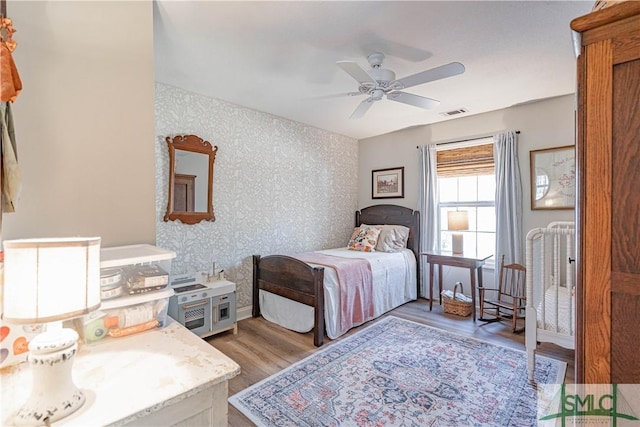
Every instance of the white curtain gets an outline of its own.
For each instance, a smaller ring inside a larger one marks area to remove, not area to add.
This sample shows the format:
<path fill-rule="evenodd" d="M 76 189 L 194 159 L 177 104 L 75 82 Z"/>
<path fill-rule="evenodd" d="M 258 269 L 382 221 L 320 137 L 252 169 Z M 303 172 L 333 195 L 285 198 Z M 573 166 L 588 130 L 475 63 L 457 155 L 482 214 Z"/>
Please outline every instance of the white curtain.
<path fill-rule="evenodd" d="M 493 136 L 496 183 L 495 205 L 496 215 L 496 236 L 495 259 L 497 268 L 504 253 L 506 263 L 523 263 L 522 250 L 522 186 L 517 151 L 517 137 L 515 132 L 511 131 Z M 496 271 L 495 278 L 497 283 L 499 276 Z"/>
<path fill-rule="evenodd" d="M 432 251 L 438 249 L 437 245 L 438 229 L 438 205 L 437 160 L 436 145 L 424 145 L 418 147 L 419 151 L 419 185 L 418 208 L 420 213 L 421 229 L 420 252 Z M 422 256 L 420 261 L 421 271 L 421 293 L 423 297 L 428 297 L 429 275 L 428 266 Z M 437 283 L 437 269 L 434 273 L 434 283 Z"/>

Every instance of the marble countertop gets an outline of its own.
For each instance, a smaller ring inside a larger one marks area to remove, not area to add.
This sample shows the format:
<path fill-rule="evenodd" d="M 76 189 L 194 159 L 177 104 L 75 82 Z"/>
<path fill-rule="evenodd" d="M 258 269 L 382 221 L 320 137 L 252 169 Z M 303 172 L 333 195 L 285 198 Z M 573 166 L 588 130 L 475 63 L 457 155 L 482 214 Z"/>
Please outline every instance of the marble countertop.
<path fill-rule="evenodd" d="M 191 396 L 220 382 L 227 381 L 240 373 L 240 366 L 228 357 L 169 317 L 166 326 L 127 337 L 106 339 L 93 344 L 82 344 L 73 365 L 73 375 L 76 385 L 85 392 L 87 401 L 78 411 L 54 424 L 69 426 L 114 425 L 127 423 Z M 0 419 L 3 426 L 11 425 L 13 416 L 20 405 L 26 401 L 31 389 L 32 375 L 27 362 L 2 371 L 0 376 L 1 388 Z"/>

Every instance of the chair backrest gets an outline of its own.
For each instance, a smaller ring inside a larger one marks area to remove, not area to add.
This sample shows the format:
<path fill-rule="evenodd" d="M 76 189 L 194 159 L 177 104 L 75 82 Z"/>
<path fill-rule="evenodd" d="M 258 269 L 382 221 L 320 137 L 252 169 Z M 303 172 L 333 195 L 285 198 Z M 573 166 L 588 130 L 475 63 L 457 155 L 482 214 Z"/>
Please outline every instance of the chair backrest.
<path fill-rule="evenodd" d="M 526 294 L 526 269 L 523 265 L 514 263 L 505 265 L 504 260 L 505 255 L 502 255 L 500 264 L 499 283 L 499 290 L 498 299 L 500 300 L 502 296 L 516 297 L 524 299 Z"/>

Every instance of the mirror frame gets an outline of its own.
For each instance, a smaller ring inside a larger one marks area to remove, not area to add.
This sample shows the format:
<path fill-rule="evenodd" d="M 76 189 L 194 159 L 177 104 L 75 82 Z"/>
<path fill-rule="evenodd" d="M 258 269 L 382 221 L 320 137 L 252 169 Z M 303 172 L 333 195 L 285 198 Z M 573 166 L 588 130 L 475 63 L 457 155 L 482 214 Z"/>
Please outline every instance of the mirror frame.
<path fill-rule="evenodd" d="M 169 153 L 169 162 L 168 197 L 166 214 L 164 216 L 164 221 L 179 220 L 186 224 L 192 225 L 204 221 L 215 221 L 213 205 L 213 185 L 214 163 L 218 148 L 216 145 L 212 147 L 211 143 L 195 135 L 178 135 L 173 137 L 166 137 Z M 186 212 L 174 211 L 174 190 L 176 170 L 176 150 L 182 150 L 191 152 L 204 154 L 208 156 L 208 177 L 207 212 Z"/>

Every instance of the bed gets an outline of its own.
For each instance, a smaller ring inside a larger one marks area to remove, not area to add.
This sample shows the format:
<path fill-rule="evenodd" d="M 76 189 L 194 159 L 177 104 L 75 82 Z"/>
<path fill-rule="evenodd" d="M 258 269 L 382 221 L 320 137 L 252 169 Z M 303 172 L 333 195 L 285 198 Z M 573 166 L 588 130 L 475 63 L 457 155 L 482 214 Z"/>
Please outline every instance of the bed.
<path fill-rule="evenodd" d="M 405 207 L 387 204 L 371 206 L 356 212 L 355 227 L 384 225 L 389 226 L 402 226 L 407 228 L 406 248 L 390 252 L 349 250 L 345 247 L 319 251 L 305 254 L 285 255 L 253 256 L 253 317 L 260 316 L 283 327 L 300 332 L 314 331 L 314 345 L 319 346 L 323 344 L 325 332 L 329 338 L 334 339 L 346 332 L 345 325 L 351 327 L 357 326 L 407 302 L 419 298 L 419 212 Z M 371 272 L 370 292 L 363 292 L 358 296 L 372 301 L 372 306 L 366 306 L 361 317 L 352 322 L 344 319 L 345 303 L 339 299 L 347 293 L 341 291 L 338 275 L 342 270 L 329 266 L 333 262 L 321 263 L 325 258 L 341 265 L 351 262 L 367 265 Z"/>
<path fill-rule="evenodd" d="M 526 258 L 527 275 L 526 279 L 527 301 L 526 313 L 525 342 L 527 357 L 527 367 L 529 380 L 533 381 L 536 347 L 539 342 L 550 342 L 568 349 L 575 349 L 575 327 L 576 321 L 574 244 L 575 234 L 574 222 L 552 222 L 545 228 L 532 229 L 527 235 Z"/>

